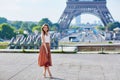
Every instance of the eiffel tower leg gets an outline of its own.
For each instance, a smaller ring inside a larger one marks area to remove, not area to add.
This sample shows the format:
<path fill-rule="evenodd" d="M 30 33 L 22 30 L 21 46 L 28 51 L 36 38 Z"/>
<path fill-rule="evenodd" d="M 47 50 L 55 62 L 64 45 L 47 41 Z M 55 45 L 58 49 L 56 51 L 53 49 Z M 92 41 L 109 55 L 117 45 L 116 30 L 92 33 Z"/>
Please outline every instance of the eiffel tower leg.
<path fill-rule="evenodd" d="M 107 24 L 115 22 L 114 21 L 114 20 L 112 16 L 107 8 L 108 7 L 103 7 L 105 8 L 98 8 L 99 12 L 99 16 L 100 16 L 102 23 L 103 21 L 104 26 L 108 26 L 107 25 Z M 106 31 L 108 31 L 107 27 L 106 27 Z"/>
<path fill-rule="evenodd" d="M 61 29 L 61 30 L 64 29 L 68 28 L 70 24 L 73 17 L 70 11 L 68 13 L 66 8 L 63 13 L 58 22 Z"/>

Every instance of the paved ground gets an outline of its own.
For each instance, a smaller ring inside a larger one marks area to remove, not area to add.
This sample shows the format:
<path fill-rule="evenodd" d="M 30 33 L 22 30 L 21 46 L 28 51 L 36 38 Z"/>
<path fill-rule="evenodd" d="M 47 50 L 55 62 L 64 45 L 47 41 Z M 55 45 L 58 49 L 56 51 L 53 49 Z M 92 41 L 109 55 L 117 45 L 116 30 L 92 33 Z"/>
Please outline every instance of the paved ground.
<path fill-rule="evenodd" d="M 54 78 L 54 79 L 47 78 L 43 78 L 42 75 L 42 68 L 38 67 L 37 62 L 37 60 L 38 54 L 32 54 L 14 53 L 0 53 L 0 80 L 120 80 L 120 55 L 118 54 L 52 54 L 53 64 L 53 65 L 51 68 L 52 74 Z"/>

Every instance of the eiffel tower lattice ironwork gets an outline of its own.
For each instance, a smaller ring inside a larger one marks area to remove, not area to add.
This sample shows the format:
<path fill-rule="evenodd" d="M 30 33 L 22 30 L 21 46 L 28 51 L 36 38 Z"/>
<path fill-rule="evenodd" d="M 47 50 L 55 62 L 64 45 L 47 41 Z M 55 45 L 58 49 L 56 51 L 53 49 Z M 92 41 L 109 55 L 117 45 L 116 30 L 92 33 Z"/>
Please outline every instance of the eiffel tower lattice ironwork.
<path fill-rule="evenodd" d="M 103 23 L 105 27 L 108 23 L 114 22 L 114 20 L 107 7 L 106 6 L 106 2 L 107 4 L 106 0 L 68 0 L 66 3 L 67 5 L 65 9 L 58 22 L 60 26 L 61 30 L 62 29 L 68 28 L 73 18 L 85 13 L 93 14 L 94 15 L 98 17 Z"/>

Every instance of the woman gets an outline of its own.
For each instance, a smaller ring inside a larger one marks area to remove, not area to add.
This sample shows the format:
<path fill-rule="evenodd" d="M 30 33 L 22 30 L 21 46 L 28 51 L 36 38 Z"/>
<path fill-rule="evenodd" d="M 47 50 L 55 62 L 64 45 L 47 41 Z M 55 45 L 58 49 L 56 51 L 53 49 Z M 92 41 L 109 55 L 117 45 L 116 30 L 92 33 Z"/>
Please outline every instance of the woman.
<path fill-rule="evenodd" d="M 52 77 L 52 76 L 51 72 L 49 68 L 49 66 L 52 66 L 51 56 L 50 49 L 50 40 L 49 27 L 47 24 L 45 24 L 42 26 L 41 37 L 42 43 L 40 49 L 38 60 L 38 64 L 41 68 L 43 65 L 44 69 L 43 72 L 43 76 L 46 77 L 46 70 L 47 70 L 50 77 L 51 79 Z"/>

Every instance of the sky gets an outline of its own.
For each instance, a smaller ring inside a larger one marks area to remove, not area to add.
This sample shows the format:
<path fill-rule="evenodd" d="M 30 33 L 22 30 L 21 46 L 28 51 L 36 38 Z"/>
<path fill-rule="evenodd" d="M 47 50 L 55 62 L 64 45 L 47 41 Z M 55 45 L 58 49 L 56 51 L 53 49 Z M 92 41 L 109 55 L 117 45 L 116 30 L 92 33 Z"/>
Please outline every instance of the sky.
<path fill-rule="evenodd" d="M 21 21 L 38 21 L 42 19 L 43 18 L 48 18 L 54 23 L 58 21 L 64 10 L 66 6 L 66 0 L 0 0 L 0 17 L 4 17 L 8 19 L 9 20 L 11 20 L 16 21 L 14 20 Z M 119 11 L 120 6 L 119 3 L 120 5 L 120 0 L 107 0 L 107 7 L 115 20 L 116 21 L 120 21 L 120 9 Z M 86 14 L 82 14 L 84 15 L 81 15 L 81 22 L 92 22 L 96 20 L 98 20 L 100 19 L 95 16 Z"/>

